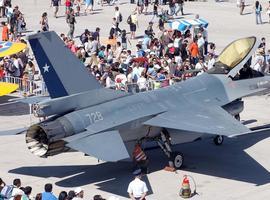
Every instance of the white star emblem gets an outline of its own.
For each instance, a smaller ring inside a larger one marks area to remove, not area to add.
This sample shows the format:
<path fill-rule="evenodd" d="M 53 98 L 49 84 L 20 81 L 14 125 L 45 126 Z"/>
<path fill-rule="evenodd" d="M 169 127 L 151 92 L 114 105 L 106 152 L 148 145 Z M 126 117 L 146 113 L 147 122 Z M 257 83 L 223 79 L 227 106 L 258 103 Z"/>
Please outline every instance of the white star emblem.
<path fill-rule="evenodd" d="M 51 67 L 47 65 L 47 62 L 46 65 L 42 68 L 44 69 L 44 73 L 47 72 L 49 72 L 49 67 Z"/>

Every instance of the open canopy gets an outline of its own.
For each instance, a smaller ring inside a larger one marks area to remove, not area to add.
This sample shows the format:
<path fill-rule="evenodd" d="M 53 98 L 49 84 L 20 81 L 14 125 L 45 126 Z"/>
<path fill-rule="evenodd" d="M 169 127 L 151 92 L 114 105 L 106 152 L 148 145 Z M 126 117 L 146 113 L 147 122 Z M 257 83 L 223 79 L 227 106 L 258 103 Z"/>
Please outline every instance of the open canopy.
<path fill-rule="evenodd" d="M 233 77 L 242 69 L 244 65 L 250 58 L 255 52 L 259 45 L 259 42 L 257 38 L 253 36 L 250 37 L 242 38 L 234 41 L 229 44 L 220 54 L 215 63 L 213 68 L 207 71 L 207 73 L 214 74 L 228 74 L 228 75 Z"/>

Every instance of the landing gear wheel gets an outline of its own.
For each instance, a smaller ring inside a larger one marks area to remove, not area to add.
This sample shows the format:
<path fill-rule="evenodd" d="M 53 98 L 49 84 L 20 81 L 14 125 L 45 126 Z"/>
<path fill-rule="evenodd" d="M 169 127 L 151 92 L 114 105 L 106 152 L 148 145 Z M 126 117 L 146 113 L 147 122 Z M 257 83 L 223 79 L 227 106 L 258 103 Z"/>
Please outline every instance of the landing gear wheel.
<path fill-rule="evenodd" d="M 179 152 L 173 152 L 172 155 L 172 159 L 174 166 L 176 169 L 180 169 L 183 165 L 184 161 L 184 157 L 183 154 L 182 154 Z"/>
<path fill-rule="evenodd" d="M 213 140 L 215 145 L 219 146 L 220 144 L 221 146 L 224 140 L 224 136 L 220 135 L 217 135 Z"/>
<path fill-rule="evenodd" d="M 240 121 L 240 114 L 238 114 L 234 116 L 235 119 L 239 121 Z"/>

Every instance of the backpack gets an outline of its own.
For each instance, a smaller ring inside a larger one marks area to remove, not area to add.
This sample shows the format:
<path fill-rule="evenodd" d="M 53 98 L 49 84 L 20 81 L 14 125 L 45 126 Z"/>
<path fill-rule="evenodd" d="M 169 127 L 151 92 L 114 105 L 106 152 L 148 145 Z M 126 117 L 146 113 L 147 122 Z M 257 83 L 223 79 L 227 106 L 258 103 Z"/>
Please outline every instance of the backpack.
<path fill-rule="evenodd" d="M 123 18 L 121 12 L 119 15 L 119 22 L 122 22 L 123 19 L 121 18 Z"/>
<path fill-rule="evenodd" d="M 1 190 L 1 194 L 2 198 L 6 200 L 11 198 L 12 196 L 12 192 L 14 187 L 11 185 L 5 185 L 3 189 Z"/>
<path fill-rule="evenodd" d="M 127 23 L 130 24 L 132 23 L 131 15 L 130 14 L 127 20 Z"/>

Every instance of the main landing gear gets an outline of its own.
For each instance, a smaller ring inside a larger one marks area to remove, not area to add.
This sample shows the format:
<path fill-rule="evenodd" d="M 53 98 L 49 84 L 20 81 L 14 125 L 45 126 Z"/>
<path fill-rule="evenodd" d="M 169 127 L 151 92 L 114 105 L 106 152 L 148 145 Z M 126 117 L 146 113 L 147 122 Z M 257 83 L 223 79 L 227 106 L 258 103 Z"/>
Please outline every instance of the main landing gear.
<path fill-rule="evenodd" d="M 184 161 L 184 157 L 182 153 L 178 152 L 173 152 L 171 148 L 171 145 L 169 133 L 165 130 L 162 130 L 160 136 L 157 137 L 156 140 L 158 144 L 168 158 L 169 160 L 169 167 L 177 169 L 180 169 L 183 165 Z"/>

